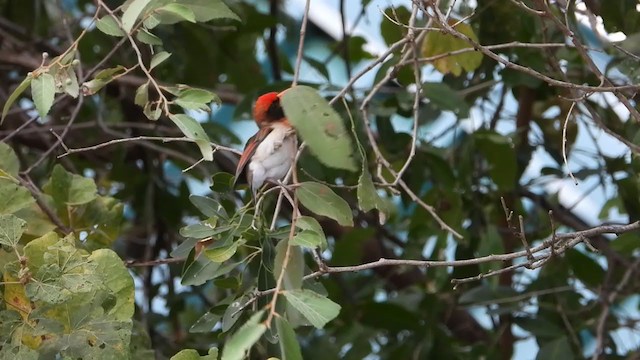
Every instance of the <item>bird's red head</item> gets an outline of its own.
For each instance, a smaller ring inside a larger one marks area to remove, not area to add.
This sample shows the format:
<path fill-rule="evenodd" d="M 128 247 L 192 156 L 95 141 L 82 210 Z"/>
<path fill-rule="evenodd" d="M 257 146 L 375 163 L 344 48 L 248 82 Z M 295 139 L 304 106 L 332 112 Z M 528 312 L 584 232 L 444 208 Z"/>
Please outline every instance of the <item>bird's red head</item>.
<path fill-rule="evenodd" d="M 280 104 L 280 100 L 277 92 L 270 92 L 260 96 L 256 101 L 253 112 L 254 118 L 258 126 L 267 125 L 274 122 L 286 121 L 283 109 Z"/>

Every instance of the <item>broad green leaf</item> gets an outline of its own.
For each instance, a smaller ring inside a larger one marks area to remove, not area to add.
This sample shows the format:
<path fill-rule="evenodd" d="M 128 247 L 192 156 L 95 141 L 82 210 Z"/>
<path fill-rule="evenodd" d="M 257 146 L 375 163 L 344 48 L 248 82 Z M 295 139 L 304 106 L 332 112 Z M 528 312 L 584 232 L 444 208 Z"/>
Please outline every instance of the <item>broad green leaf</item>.
<path fill-rule="evenodd" d="M 125 72 L 127 70 L 124 66 L 120 65 L 118 65 L 114 67 L 101 70 L 95 74 L 94 78 L 96 79 L 107 80 L 112 78 L 115 76 Z"/>
<path fill-rule="evenodd" d="M 59 205 L 79 205 L 88 203 L 96 198 L 97 194 L 97 189 L 93 180 L 85 177 L 67 172 L 61 165 L 57 164 L 54 168 L 50 178 L 43 188 L 45 193 L 51 195 L 54 201 Z"/>
<path fill-rule="evenodd" d="M 224 347 L 221 360 L 241 360 L 245 358 L 245 353 L 257 342 L 267 329 L 265 324 L 259 323 L 264 311 L 259 311 L 252 316 L 236 333 L 229 338 Z"/>
<path fill-rule="evenodd" d="M 64 82 L 62 85 L 62 90 L 66 93 L 74 98 L 77 98 L 79 94 L 79 85 L 77 77 L 74 69 L 71 65 L 64 70 L 66 77 Z"/>
<path fill-rule="evenodd" d="M 121 65 L 115 66 L 117 67 L 102 70 L 97 73 L 91 81 L 86 82 L 82 84 L 82 90 L 84 95 L 92 95 L 100 90 L 109 83 L 116 77 L 124 73 L 127 69 Z"/>
<path fill-rule="evenodd" d="M 250 297 L 244 295 L 239 298 L 234 300 L 226 309 L 224 312 L 222 320 L 222 331 L 226 333 L 226 332 L 230 330 L 240 317 L 246 308 L 245 306 L 249 298 Z"/>
<path fill-rule="evenodd" d="M 379 195 L 374 185 L 369 171 L 366 164 L 366 160 L 363 159 L 363 163 L 362 172 L 358 180 L 357 195 L 359 207 L 361 210 L 367 212 L 375 208 L 379 211 L 379 223 L 384 224 L 390 211 L 389 206 Z"/>
<path fill-rule="evenodd" d="M 108 35 L 117 37 L 121 37 L 125 35 L 124 31 L 120 28 L 115 19 L 109 14 L 99 19 L 96 23 L 96 27 L 102 32 Z"/>
<path fill-rule="evenodd" d="M 149 70 L 151 70 L 166 60 L 171 56 L 171 53 L 165 52 L 166 51 L 162 51 L 157 53 L 152 57 L 152 58 L 150 62 Z"/>
<path fill-rule="evenodd" d="M 144 9 L 152 0 L 134 0 L 130 2 L 128 7 L 123 14 L 122 19 L 122 23 L 123 29 L 125 33 L 129 33 L 135 24 L 136 21 L 139 17 Z"/>
<path fill-rule="evenodd" d="M 216 277 L 217 270 L 220 268 L 220 264 L 212 262 L 205 258 L 201 257 L 193 260 L 193 255 L 194 251 L 192 250 L 186 263 L 185 261 L 185 268 L 182 277 L 181 284 L 187 286 L 192 285 L 196 286 L 204 284 L 207 281 Z"/>
<path fill-rule="evenodd" d="M 96 264 L 96 272 L 102 283 L 116 298 L 116 302 L 109 312 L 114 319 L 125 321 L 131 319 L 134 313 L 135 308 L 134 301 L 134 284 L 132 276 L 124 265 L 121 258 L 113 251 L 109 249 L 100 249 L 93 252 L 88 259 L 91 262 Z"/>
<path fill-rule="evenodd" d="M 278 336 L 282 360 L 303 360 L 300 347 L 294 331 L 290 324 L 281 316 L 279 316 L 275 319 Z"/>
<path fill-rule="evenodd" d="M 302 285 L 304 272 L 304 259 L 303 254 L 300 248 L 296 246 L 289 246 L 288 253 L 289 258 L 288 259 L 283 277 L 282 288 L 286 290 L 291 290 L 300 289 Z M 276 281 L 278 280 L 283 270 L 284 263 L 287 252 L 287 240 L 281 240 L 276 246 L 276 252 L 274 260 L 274 270 L 273 274 Z"/>
<path fill-rule="evenodd" d="M 74 209 L 70 220 L 76 229 L 86 229 L 87 236 L 84 240 L 85 249 L 92 250 L 103 248 L 110 247 L 120 234 L 124 219 L 123 215 L 124 209 L 124 204 L 114 198 L 105 196 L 99 196 L 90 202 Z"/>
<path fill-rule="evenodd" d="M 468 117 L 470 108 L 462 96 L 457 92 L 444 83 L 432 82 L 426 82 L 422 84 L 423 96 L 429 99 L 432 105 L 441 110 L 446 110 L 454 112 L 458 117 L 463 118 Z"/>
<path fill-rule="evenodd" d="M 336 194 L 328 187 L 325 185 L 313 182 L 303 182 L 295 190 L 299 200 L 309 210 L 319 215 L 326 216 L 335 220 L 341 225 L 346 226 L 353 226 L 353 219 L 351 210 L 347 202 Z"/>
<path fill-rule="evenodd" d="M 2 117 L 0 120 L 0 125 L 1 125 L 8 112 L 13 104 L 26 89 L 30 86 L 33 79 L 32 76 L 28 75 L 16 88 L 11 94 L 7 100 L 3 107 L 2 113 Z"/>
<path fill-rule="evenodd" d="M 23 233 L 27 222 L 11 214 L 7 215 L 0 215 L 0 244 L 9 246 L 13 247 L 17 245 Z"/>
<path fill-rule="evenodd" d="M 40 116 L 41 117 L 45 117 L 53 104 L 55 96 L 55 78 L 50 74 L 46 73 L 42 73 L 31 82 L 31 91 L 34 104 Z"/>
<path fill-rule="evenodd" d="M 300 216 L 296 222 L 296 227 L 303 230 L 307 233 L 304 235 L 302 240 L 316 244 L 314 248 L 319 246 L 323 250 L 327 248 L 327 244 L 326 237 L 323 230 L 321 226 L 316 219 L 306 216 Z M 293 240 L 292 245 L 297 245 L 304 246 L 304 245 L 296 243 L 299 233 Z"/>
<path fill-rule="evenodd" d="M 238 246 L 244 244 L 244 240 L 238 240 L 228 245 L 219 247 L 215 247 L 210 249 L 205 250 L 205 256 L 210 260 L 217 263 L 221 263 L 229 259 L 236 253 Z"/>
<path fill-rule="evenodd" d="M 10 214 L 25 208 L 35 202 L 35 201 L 30 192 L 24 187 L 17 185 L 13 181 L 0 177 L 0 200 L 0 214 Z"/>
<path fill-rule="evenodd" d="M 563 336 L 548 342 L 541 345 L 536 357 L 536 360 L 556 359 L 569 360 L 573 360 L 575 357 L 570 343 L 566 336 Z"/>
<path fill-rule="evenodd" d="M 225 219 L 228 218 L 226 211 L 222 205 L 216 200 L 212 198 L 204 196 L 194 195 L 190 195 L 189 199 L 193 205 L 197 207 L 204 215 L 210 218 L 221 218 Z"/>
<path fill-rule="evenodd" d="M 200 356 L 198 351 L 193 349 L 186 349 L 182 350 L 170 358 L 170 360 L 218 360 L 218 349 L 214 347 L 209 350 L 208 355 Z"/>
<path fill-rule="evenodd" d="M 320 295 L 310 290 L 290 290 L 283 292 L 288 302 L 295 308 L 317 328 L 320 329 L 327 323 L 338 316 L 341 307 L 326 297 Z"/>
<path fill-rule="evenodd" d="M 134 102 L 135 104 L 143 107 L 147 104 L 149 100 L 149 96 L 148 91 L 149 84 L 147 81 L 146 83 L 138 87 L 135 94 Z"/>
<path fill-rule="evenodd" d="M 207 223 L 195 223 L 181 228 L 179 232 L 181 236 L 199 239 L 203 239 L 223 232 L 231 229 L 231 226 L 227 225 L 217 226 L 212 226 Z"/>
<path fill-rule="evenodd" d="M 323 238 L 319 234 L 314 231 L 310 230 L 303 230 L 295 235 L 289 244 L 306 248 L 313 249 L 318 248 L 322 243 Z"/>
<path fill-rule="evenodd" d="M 353 155 L 353 147 L 349 132 L 346 129 L 341 118 L 325 99 L 321 97 L 315 89 L 305 86 L 295 86 L 281 93 L 280 97 L 284 111 L 288 119 L 309 147 L 313 155 L 321 161 L 324 165 L 335 168 L 356 171 L 357 167 Z"/>
<path fill-rule="evenodd" d="M 193 10 L 189 7 L 185 5 L 176 3 L 170 3 L 155 10 L 158 16 L 163 24 L 169 24 L 174 22 L 185 21 L 196 23 L 196 16 Z M 175 18 L 175 21 L 171 21 L 170 17 L 171 18 Z"/>
<path fill-rule="evenodd" d="M 467 72 L 473 71 L 479 67 L 482 61 L 482 53 L 472 50 L 460 54 L 447 56 L 432 61 L 433 66 L 440 72 L 444 74 L 452 73 L 456 76 L 461 75 L 463 70 Z M 447 53 L 463 49 L 472 48 L 473 46 L 465 41 L 457 38 L 449 34 L 437 31 L 429 31 L 422 44 L 422 54 L 426 57 L 430 57 Z M 454 29 L 478 43 L 478 39 L 470 25 L 452 18 L 448 20 L 450 25 L 457 24 Z"/>
<path fill-rule="evenodd" d="M 19 170 L 20 165 L 19 160 L 13 150 L 9 145 L 4 142 L 0 142 L 0 178 L 2 178 L 4 174 L 3 173 L 16 177 L 18 176 Z"/>
<path fill-rule="evenodd" d="M 40 300 L 50 304 L 60 304 L 67 301 L 77 294 L 82 293 L 90 293 L 100 288 L 101 281 L 96 272 L 97 265 L 89 260 L 85 252 L 80 251 L 73 246 L 74 239 L 62 239 L 51 245 L 52 238 L 45 236 L 32 241 L 26 245 L 24 250 L 28 265 L 32 273 L 32 280 L 26 286 L 26 294 L 34 301 Z"/>
<path fill-rule="evenodd" d="M 550 321 L 540 317 L 535 318 L 523 317 L 515 317 L 513 322 L 525 330 L 531 333 L 535 336 L 542 339 L 549 340 L 556 339 L 563 336 L 565 334 L 564 329 L 560 327 L 554 323 Z"/>
<path fill-rule="evenodd" d="M 185 90 L 181 91 L 178 96 L 173 102 L 178 105 L 187 110 L 200 110 L 210 112 L 211 110 L 209 104 L 213 101 L 219 103 L 220 101 L 218 97 L 213 93 L 209 91 L 201 89 L 190 88 Z"/>
<path fill-rule="evenodd" d="M 210 141 L 201 124 L 191 117 L 183 114 L 171 114 L 169 117 L 180 129 L 187 138 L 194 139 L 200 150 L 205 161 L 213 161 L 213 150 L 211 146 Z"/>
<path fill-rule="evenodd" d="M 136 39 L 143 43 L 150 45 L 154 45 L 158 46 L 163 44 L 162 40 L 158 37 L 144 28 L 140 28 L 136 33 Z"/>
<path fill-rule="evenodd" d="M 195 15 L 197 22 L 205 22 L 218 19 L 230 19 L 240 21 L 240 18 L 234 13 L 230 9 L 222 0 L 181 0 L 180 4 L 185 6 L 192 10 Z"/>

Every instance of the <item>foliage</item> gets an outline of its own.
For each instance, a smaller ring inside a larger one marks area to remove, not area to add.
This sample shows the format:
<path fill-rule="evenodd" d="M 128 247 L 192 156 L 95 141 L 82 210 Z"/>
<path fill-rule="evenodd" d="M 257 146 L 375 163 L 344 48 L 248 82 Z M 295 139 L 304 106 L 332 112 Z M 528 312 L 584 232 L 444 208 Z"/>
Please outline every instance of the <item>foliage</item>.
<path fill-rule="evenodd" d="M 4 99 L 0 137 L 0 259 L 2 272 L 0 312 L 0 358 L 224 359 L 263 358 L 297 359 L 512 358 L 516 349 L 538 349 L 537 358 L 636 357 L 639 349 L 619 340 L 621 329 L 638 336 L 637 294 L 640 203 L 637 91 L 636 41 L 640 23 L 634 0 L 607 7 L 593 2 L 471 2 L 408 2 L 403 6 L 385 8 L 378 30 L 389 50 L 377 54 L 365 45 L 369 38 L 343 33 L 339 43 L 330 46 L 316 28 L 283 12 L 282 4 L 265 13 L 261 2 L 209 0 L 128 0 L 124 2 L 79 0 L 55 2 L 0 2 L 2 38 L 0 95 Z M 285 113 L 303 143 L 287 186 L 265 188 L 255 199 L 232 179 L 240 143 L 230 119 L 246 119 L 257 94 L 278 90 Z M 582 15 L 600 16 L 605 29 L 629 35 L 623 43 L 594 44 Z M 300 34 L 307 34 L 301 43 L 321 42 L 329 53 L 323 60 L 306 48 L 294 55 Z M 569 206 L 562 182 L 577 181 L 580 200 Z M 362 16 L 379 8 L 376 2 L 361 1 Z M 592 53 L 600 45 L 607 67 Z"/>

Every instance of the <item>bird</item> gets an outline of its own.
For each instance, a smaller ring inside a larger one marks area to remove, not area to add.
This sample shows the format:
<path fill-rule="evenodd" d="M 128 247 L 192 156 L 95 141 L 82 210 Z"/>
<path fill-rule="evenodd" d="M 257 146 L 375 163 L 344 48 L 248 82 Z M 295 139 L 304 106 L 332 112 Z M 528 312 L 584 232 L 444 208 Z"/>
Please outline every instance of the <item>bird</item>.
<path fill-rule="evenodd" d="M 288 120 L 280 103 L 279 92 L 269 92 L 257 98 L 253 111 L 253 117 L 259 129 L 257 133 L 248 140 L 243 151 L 237 166 L 235 176 L 236 181 L 246 166 L 246 177 L 254 197 L 255 198 L 259 189 L 267 182 L 278 182 L 282 180 L 292 166 L 297 150 L 297 138 L 295 130 Z"/>

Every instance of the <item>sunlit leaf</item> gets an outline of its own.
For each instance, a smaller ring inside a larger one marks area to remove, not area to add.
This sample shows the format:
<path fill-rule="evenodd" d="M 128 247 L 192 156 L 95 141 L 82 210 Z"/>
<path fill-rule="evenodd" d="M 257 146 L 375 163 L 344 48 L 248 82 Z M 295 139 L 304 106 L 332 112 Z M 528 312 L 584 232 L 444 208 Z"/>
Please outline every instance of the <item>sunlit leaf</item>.
<path fill-rule="evenodd" d="M 120 28 L 115 19 L 110 15 L 106 15 L 99 19 L 96 23 L 96 27 L 102 32 L 108 35 L 120 37 L 125 35 L 124 31 Z"/>
<path fill-rule="evenodd" d="M 0 178 L 0 200 L 0 214 L 10 214 L 25 208 L 35 202 L 35 201 L 30 192 L 24 187 L 18 185 L 9 179 Z"/>
<path fill-rule="evenodd" d="M 18 244 L 19 241 L 26 226 L 26 222 L 23 220 L 13 215 L 9 214 L 10 215 L 0 215 L 0 244 L 9 246 L 13 247 Z"/>
<path fill-rule="evenodd" d="M 162 45 L 163 43 L 161 39 L 155 35 L 144 28 L 140 28 L 136 33 L 136 39 L 143 43 L 150 45 Z"/>
<path fill-rule="evenodd" d="M 55 96 L 55 78 L 50 74 L 46 73 L 42 73 L 31 82 L 31 90 L 34 104 L 40 116 L 41 117 L 45 117 L 53 104 Z"/>
<path fill-rule="evenodd" d="M 295 86 L 281 93 L 280 97 L 285 114 L 302 138 L 307 144 L 312 153 L 324 164 L 331 167 L 353 171 L 357 168 L 353 155 L 353 147 L 349 132 L 346 129 L 341 118 L 331 106 L 318 93 L 315 89 L 305 86 Z"/>
<path fill-rule="evenodd" d="M 291 290 L 283 292 L 288 302 L 310 321 L 315 327 L 319 329 L 323 328 L 326 323 L 337 317 L 340 311 L 341 307 L 326 297 L 320 295 L 310 290 Z"/>
<path fill-rule="evenodd" d="M 16 88 L 11 94 L 4 104 L 2 112 L 2 117 L 0 120 L 0 126 L 3 121 L 11 107 L 24 91 L 30 86 L 33 79 L 32 75 L 28 75 Z"/>
<path fill-rule="evenodd" d="M 67 172 L 61 165 L 57 164 L 54 168 L 50 178 L 43 188 L 44 192 L 52 196 L 53 200 L 58 204 L 71 205 L 78 205 L 85 204 L 95 199 L 97 195 L 97 189 L 93 180 L 85 177 Z"/>
<path fill-rule="evenodd" d="M 159 65 L 166 60 L 171 56 L 171 53 L 170 53 L 164 51 L 157 53 L 156 53 L 152 58 L 150 62 L 149 69 L 150 70 L 154 68 Z"/>
<path fill-rule="evenodd" d="M 319 215 L 326 216 L 335 220 L 341 225 L 346 226 L 353 226 L 353 219 L 351 210 L 347 202 L 336 194 L 328 187 L 325 185 L 313 182 L 305 182 L 300 184 L 295 191 L 301 203 L 309 210 Z"/>
<path fill-rule="evenodd" d="M 149 99 L 149 95 L 148 91 L 149 83 L 147 82 L 138 87 L 135 94 L 134 102 L 135 104 L 140 106 L 144 106 L 148 103 Z"/>
<path fill-rule="evenodd" d="M 482 61 L 482 53 L 472 50 L 456 55 L 449 55 L 432 61 L 433 66 L 440 72 L 444 74 L 452 73 L 457 76 L 461 75 L 463 70 L 467 72 L 473 71 L 479 67 Z M 429 31 L 426 36 L 422 46 L 422 54 L 426 57 L 431 57 L 463 49 L 472 48 L 472 45 L 461 39 L 454 37 L 453 35 L 437 31 Z M 478 43 L 478 39 L 470 25 L 453 18 L 448 19 L 450 25 L 458 24 L 453 28 Z"/>
<path fill-rule="evenodd" d="M 252 316 L 240 329 L 227 340 L 223 349 L 221 360 L 243 360 L 246 352 L 257 342 L 267 329 L 265 324 L 259 323 L 260 320 L 263 314 L 263 311 L 259 311 Z"/>
<path fill-rule="evenodd" d="M 122 23 L 123 29 L 125 33 L 129 33 L 135 24 L 136 21 L 139 17 L 144 9 L 152 0 L 134 0 L 129 3 L 129 5 L 125 11 L 122 16 Z"/>
<path fill-rule="evenodd" d="M 191 117 L 183 114 L 171 114 L 169 117 L 180 129 L 186 137 L 194 140 L 200 149 L 200 150 L 205 161 L 213 161 L 213 150 L 211 146 L 210 141 L 201 124 Z"/>
<path fill-rule="evenodd" d="M 291 325 L 281 316 L 276 318 L 276 327 L 279 339 L 279 342 L 282 360 L 303 360 L 300 347 L 296 335 Z"/>

